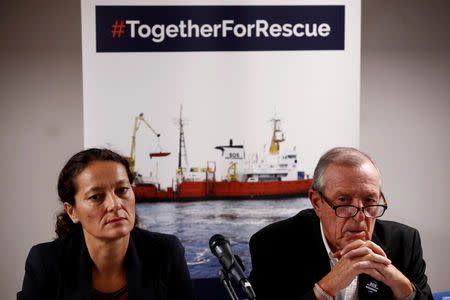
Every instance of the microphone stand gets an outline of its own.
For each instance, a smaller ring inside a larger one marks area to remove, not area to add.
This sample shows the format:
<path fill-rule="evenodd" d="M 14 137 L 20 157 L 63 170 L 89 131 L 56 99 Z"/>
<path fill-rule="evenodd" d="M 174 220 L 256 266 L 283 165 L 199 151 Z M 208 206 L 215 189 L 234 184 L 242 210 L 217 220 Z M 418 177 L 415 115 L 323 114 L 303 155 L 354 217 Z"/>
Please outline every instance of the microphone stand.
<path fill-rule="evenodd" d="M 231 284 L 231 282 L 228 275 L 228 271 L 227 273 L 224 269 L 222 269 L 218 271 L 220 280 L 224 286 L 227 291 L 229 295 L 232 300 L 239 300 L 238 296 L 237 296 L 235 291 Z"/>

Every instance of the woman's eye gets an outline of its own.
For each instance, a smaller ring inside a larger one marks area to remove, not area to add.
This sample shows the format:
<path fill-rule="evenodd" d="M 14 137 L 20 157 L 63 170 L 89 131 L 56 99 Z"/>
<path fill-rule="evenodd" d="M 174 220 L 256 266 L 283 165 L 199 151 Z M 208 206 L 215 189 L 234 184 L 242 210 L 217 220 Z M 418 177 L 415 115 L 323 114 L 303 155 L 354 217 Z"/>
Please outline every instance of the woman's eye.
<path fill-rule="evenodd" d="M 95 194 L 91 196 L 87 199 L 94 200 L 95 201 L 100 199 L 100 195 L 99 194 Z"/>
<path fill-rule="evenodd" d="M 119 194 L 124 194 L 130 189 L 127 187 L 121 187 L 123 188 L 119 188 L 118 191 Z"/>

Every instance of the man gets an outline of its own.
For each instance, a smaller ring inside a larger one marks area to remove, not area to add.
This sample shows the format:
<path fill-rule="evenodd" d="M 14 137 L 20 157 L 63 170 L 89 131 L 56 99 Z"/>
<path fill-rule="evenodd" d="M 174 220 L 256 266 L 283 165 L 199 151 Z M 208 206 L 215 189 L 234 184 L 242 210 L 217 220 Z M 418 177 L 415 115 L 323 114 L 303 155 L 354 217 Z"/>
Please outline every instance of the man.
<path fill-rule="evenodd" d="M 315 170 L 312 187 L 309 191 L 309 197 L 314 209 L 303 210 L 294 217 L 269 225 L 253 235 L 250 241 L 250 249 L 252 260 L 252 268 L 250 279 L 254 287 L 258 300 L 270 299 L 274 300 L 291 299 L 409 299 L 433 299 L 427 281 L 419 234 L 415 229 L 395 222 L 378 220 L 387 208 L 387 203 L 381 191 L 381 178 L 378 170 L 371 159 L 365 154 L 353 148 L 335 148 L 330 150 L 321 157 Z"/>

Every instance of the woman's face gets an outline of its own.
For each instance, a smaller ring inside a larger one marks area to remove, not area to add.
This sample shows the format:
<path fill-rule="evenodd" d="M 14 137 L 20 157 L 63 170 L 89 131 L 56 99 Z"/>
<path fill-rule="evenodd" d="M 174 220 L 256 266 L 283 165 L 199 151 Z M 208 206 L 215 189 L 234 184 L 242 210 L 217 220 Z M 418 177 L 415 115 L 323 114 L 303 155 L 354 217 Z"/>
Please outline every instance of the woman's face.
<path fill-rule="evenodd" d="M 128 235 L 134 226 L 135 216 L 135 197 L 129 181 L 125 167 L 120 163 L 113 161 L 93 161 L 76 177 L 75 182 L 77 190 L 75 197 L 75 207 L 65 202 L 64 207 L 74 223 L 80 222 L 87 239 L 93 238 L 103 240 L 108 240 L 120 238 Z"/>

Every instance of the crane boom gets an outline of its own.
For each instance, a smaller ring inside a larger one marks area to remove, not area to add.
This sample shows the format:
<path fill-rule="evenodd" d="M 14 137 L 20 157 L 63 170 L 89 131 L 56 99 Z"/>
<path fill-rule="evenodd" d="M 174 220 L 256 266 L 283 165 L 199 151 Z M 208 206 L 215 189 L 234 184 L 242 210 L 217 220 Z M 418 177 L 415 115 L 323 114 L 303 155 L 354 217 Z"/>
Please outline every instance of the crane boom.
<path fill-rule="evenodd" d="M 155 131 L 147 121 L 143 118 L 143 114 L 140 114 L 139 116 L 140 120 L 144 122 L 153 133 L 159 138 L 160 136 L 160 134 Z"/>
<path fill-rule="evenodd" d="M 129 162 L 131 171 L 134 172 L 135 162 L 135 157 L 136 139 L 136 135 L 142 121 L 143 122 L 144 122 L 151 131 L 155 134 L 159 141 L 160 134 L 155 131 L 151 126 L 145 119 L 143 113 L 140 113 L 135 119 L 132 138 L 130 157 L 127 158 Z"/>

